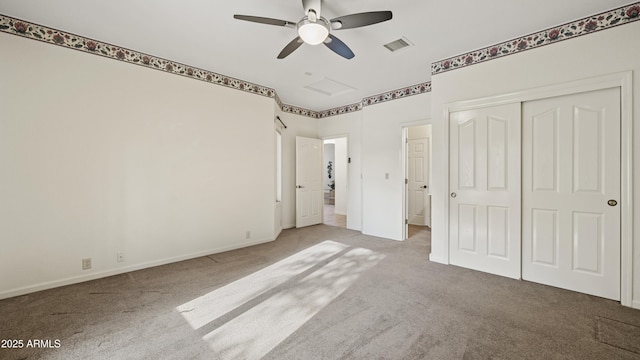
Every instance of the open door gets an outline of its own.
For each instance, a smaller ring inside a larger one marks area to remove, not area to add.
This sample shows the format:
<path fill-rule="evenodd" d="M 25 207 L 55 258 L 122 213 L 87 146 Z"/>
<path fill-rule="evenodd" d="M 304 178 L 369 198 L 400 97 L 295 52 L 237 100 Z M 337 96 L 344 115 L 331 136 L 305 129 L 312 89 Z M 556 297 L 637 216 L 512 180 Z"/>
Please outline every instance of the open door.
<path fill-rule="evenodd" d="M 323 141 L 319 139 L 301 137 L 296 137 L 296 227 L 298 228 L 323 223 L 322 159 L 323 147 Z"/>

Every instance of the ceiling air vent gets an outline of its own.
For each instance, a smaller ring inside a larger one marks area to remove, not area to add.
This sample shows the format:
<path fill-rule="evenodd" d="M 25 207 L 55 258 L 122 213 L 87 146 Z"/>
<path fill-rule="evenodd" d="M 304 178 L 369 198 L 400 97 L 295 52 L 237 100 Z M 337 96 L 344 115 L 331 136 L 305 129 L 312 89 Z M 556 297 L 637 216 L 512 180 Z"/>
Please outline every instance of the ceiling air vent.
<path fill-rule="evenodd" d="M 384 47 L 388 49 L 389 51 L 394 52 L 403 48 L 408 47 L 414 45 L 405 38 L 403 37 L 401 38 L 391 42 L 384 45 Z"/>

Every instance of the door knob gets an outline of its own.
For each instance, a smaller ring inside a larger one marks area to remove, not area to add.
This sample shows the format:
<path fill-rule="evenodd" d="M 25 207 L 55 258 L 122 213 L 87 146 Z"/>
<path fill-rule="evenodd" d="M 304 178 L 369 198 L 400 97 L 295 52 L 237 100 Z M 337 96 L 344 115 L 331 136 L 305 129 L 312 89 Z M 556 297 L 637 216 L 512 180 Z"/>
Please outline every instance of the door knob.
<path fill-rule="evenodd" d="M 617 201 L 612 199 L 607 202 L 609 206 L 615 206 L 617 205 Z"/>
<path fill-rule="evenodd" d="M 450 196 L 453 198 L 454 198 L 458 195 L 454 192 L 452 192 Z"/>
<path fill-rule="evenodd" d="M 423 186 L 421 186 L 421 188 L 426 189 L 429 187 L 426 185 Z"/>

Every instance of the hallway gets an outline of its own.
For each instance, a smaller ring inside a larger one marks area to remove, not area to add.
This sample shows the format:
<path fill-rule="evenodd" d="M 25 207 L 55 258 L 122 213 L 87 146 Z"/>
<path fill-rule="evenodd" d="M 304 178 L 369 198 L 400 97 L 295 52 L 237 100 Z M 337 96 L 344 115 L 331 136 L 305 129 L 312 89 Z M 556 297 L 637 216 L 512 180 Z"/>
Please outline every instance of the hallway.
<path fill-rule="evenodd" d="M 335 210 L 334 199 L 330 198 L 328 192 L 324 194 L 324 224 L 337 227 L 346 228 L 346 215 L 335 214 Z"/>

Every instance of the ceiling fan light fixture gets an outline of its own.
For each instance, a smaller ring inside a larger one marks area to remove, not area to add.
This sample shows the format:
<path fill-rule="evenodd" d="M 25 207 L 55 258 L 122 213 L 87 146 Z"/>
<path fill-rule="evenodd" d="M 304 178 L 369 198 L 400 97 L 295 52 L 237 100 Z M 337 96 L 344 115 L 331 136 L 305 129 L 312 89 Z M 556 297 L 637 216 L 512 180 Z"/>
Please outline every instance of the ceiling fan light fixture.
<path fill-rule="evenodd" d="M 303 41 L 308 44 L 313 45 L 317 45 L 323 43 L 329 34 L 330 26 L 329 22 L 325 19 L 321 17 L 314 22 L 310 21 L 308 17 L 303 18 L 297 25 L 298 34 Z"/>

